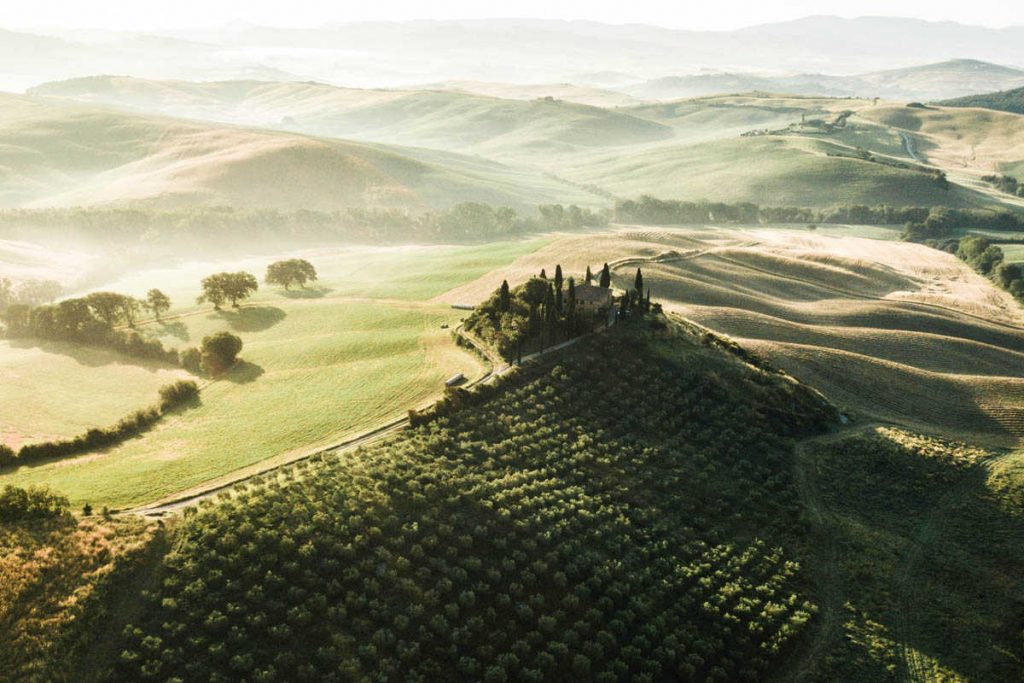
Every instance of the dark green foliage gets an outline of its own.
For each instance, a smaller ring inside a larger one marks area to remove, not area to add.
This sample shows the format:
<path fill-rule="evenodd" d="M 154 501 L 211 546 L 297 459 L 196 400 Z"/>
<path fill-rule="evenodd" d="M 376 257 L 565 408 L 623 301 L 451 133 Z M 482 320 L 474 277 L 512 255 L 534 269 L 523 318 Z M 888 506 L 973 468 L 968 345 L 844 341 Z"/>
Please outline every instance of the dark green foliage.
<path fill-rule="evenodd" d="M 145 338 L 133 330 L 114 329 L 117 323 L 134 324 L 139 306 L 138 300 L 115 293 L 99 292 L 83 298 L 67 299 L 56 304 L 44 305 L 35 307 L 19 304 L 9 306 L 2 316 L 8 337 L 29 337 L 106 347 L 132 356 L 177 364 L 179 359 L 176 351 L 164 348 L 159 340 Z"/>
<path fill-rule="evenodd" d="M 309 261 L 302 259 L 288 259 L 270 264 L 267 268 L 265 279 L 267 284 L 284 286 L 287 291 L 293 284 L 304 288 L 306 283 L 317 280 L 317 275 L 314 267 Z"/>
<path fill-rule="evenodd" d="M 1024 87 L 1009 90 L 983 94 L 971 95 L 947 100 L 937 103 L 944 106 L 959 107 L 978 107 L 1019 114 L 1024 114 Z"/>
<path fill-rule="evenodd" d="M 16 454 L 14 450 L 5 444 L 0 444 L 0 470 L 16 464 Z"/>
<path fill-rule="evenodd" d="M 643 296 L 644 292 L 644 288 L 643 277 L 641 269 L 637 267 L 637 269 L 634 281 L 634 289 L 638 296 Z"/>
<path fill-rule="evenodd" d="M 179 356 L 180 360 L 180 364 L 183 368 L 196 375 L 202 374 L 202 353 L 197 347 L 190 347 L 180 352 Z"/>
<path fill-rule="evenodd" d="M 610 288 L 611 282 L 611 278 L 609 265 L 606 263 L 604 263 L 599 279 L 599 286 L 606 289 Z"/>
<path fill-rule="evenodd" d="M 1015 231 L 1024 229 L 1024 215 L 1006 210 L 954 209 L 943 207 L 934 207 L 922 219 L 909 221 L 905 227 L 903 239 L 910 241 L 921 241 L 946 237 L 957 230 L 970 229 L 980 229 L 1000 231 Z"/>
<path fill-rule="evenodd" d="M 1004 175 L 987 175 L 982 177 L 982 180 L 992 185 L 1004 193 L 1010 194 L 1024 198 L 1024 184 L 1021 184 L 1015 177 Z"/>
<path fill-rule="evenodd" d="M 582 342 L 554 365 L 536 365 L 386 444 L 361 450 L 356 468 L 332 455 L 208 506 L 187 521 L 167 563 L 162 586 L 148 599 L 142 620 L 125 630 L 118 680 L 340 680 L 465 681 L 618 680 L 760 680 L 789 653 L 814 613 L 800 563 L 804 531 L 785 431 L 815 430 L 828 415 L 812 395 L 680 339 L 655 338 L 637 329 L 610 332 Z M 764 418 L 765 409 L 789 416 L 787 420 Z"/>
<path fill-rule="evenodd" d="M 198 403 L 199 397 L 199 389 L 196 382 L 188 380 L 180 380 L 172 384 L 166 385 L 160 388 L 159 392 L 160 400 L 159 407 L 161 412 L 166 413 L 180 407 Z"/>
<path fill-rule="evenodd" d="M 9 523 L 32 519 L 40 519 L 66 517 L 70 517 L 69 503 L 66 497 L 51 492 L 44 488 L 31 487 L 24 489 L 6 485 L 0 493 L 0 522 Z"/>
<path fill-rule="evenodd" d="M 593 276 L 589 264 L 586 268 L 585 279 L 585 284 L 589 285 L 592 284 Z"/>
<path fill-rule="evenodd" d="M 533 277 L 521 286 L 507 291 L 507 282 L 487 300 L 478 306 L 466 320 L 465 325 L 467 330 L 492 347 L 506 360 L 513 361 L 523 354 L 543 349 L 595 328 L 596 317 L 590 316 L 582 317 L 578 311 L 573 280 L 569 278 L 571 303 L 566 301 L 561 289 L 556 289 L 553 281 Z M 559 267 L 555 275 L 562 274 Z"/>
<path fill-rule="evenodd" d="M 204 338 L 201 347 L 201 365 L 204 372 L 212 376 L 218 375 L 233 366 L 237 360 L 237 357 L 243 346 L 242 340 L 237 336 L 226 331 L 222 331 Z"/>
<path fill-rule="evenodd" d="M 985 238 L 978 236 L 968 236 L 960 239 L 957 257 L 966 262 L 981 274 L 989 275 L 997 264 L 1003 260 L 1003 251 L 998 247 L 992 244 Z"/>
<path fill-rule="evenodd" d="M 258 282 L 252 274 L 242 271 L 231 273 L 224 272 L 214 274 L 204 278 L 201 282 L 203 292 L 195 301 L 200 304 L 208 302 L 214 305 L 215 309 L 219 309 L 224 303 L 230 303 L 234 307 L 239 307 L 239 302 L 247 298 L 258 289 Z"/>
<path fill-rule="evenodd" d="M 608 225 L 609 220 L 607 212 L 598 213 L 573 205 L 566 207 L 559 205 L 541 205 L 537 207 L 541 217 L 541 228 L 552 229 L 572 230 L 587 227 L 604 227 Z"/>
<path fill-rule="evenodd" d="M 162 314 L 168 311 L 171 306 L 171 299 L 159 289 L 154 288 L 148 291 L 146 300 L 143 305 L 152 312 L 156 319 L 160 320 Z"/>

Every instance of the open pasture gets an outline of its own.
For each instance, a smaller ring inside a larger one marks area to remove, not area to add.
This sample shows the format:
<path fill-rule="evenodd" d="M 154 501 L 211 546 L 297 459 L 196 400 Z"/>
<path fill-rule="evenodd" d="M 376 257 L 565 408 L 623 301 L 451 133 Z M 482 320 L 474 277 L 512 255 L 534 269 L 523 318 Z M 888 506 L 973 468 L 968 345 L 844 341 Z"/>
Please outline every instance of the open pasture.
<path fill-rule="evenodd" d="M 471 376 L 482 371 L 478 359 L 454 346 L 449 331 L 465 313 L 424 299 L 541 246 L 544 239 L 469 247 L 348 248 L 300 254 L 314 262 L 322 278 L 304 291 L 264 288 L 244 307 L 220 311 L 193 305 L 200 276 L 221 270 L 249 269 L 260 277 L 270 258 L 246 258 L 137 273 L 102 287 L 139 296 L 152 286 L 164 287 L 178 305 L 162 322 L 144 322 L 139 329 L 177 349 L 198 344 L 208 334 L 225 329 L 243 338 L 242 362 L 225 377 L 204 388 L 201 406 L 161 422 L 152 432 L 101 453 L 21 468 L 0 477 L 0 484 L 46 484 L 68 495 L 73 502 L 121 506 L 156 500 L 248 468 L 283 461 L 397 417 L 439 396 L 445 378 L 459 371 Z M 66 385 L 67 368 L 57 365 L 49 383 L 42 348 L 0 348 L 0 372 L 26 354 L 23 390 L 38 409 L 19 414 L 17 432 L 70 437 L 90 426 L 103 425 L 153 401 L 163 378 L 125 358 L 108 361 L 120 374 L 111 374 L 108 365 L 82 366 L 73 385 Z M 74 406 L 71 420 L 64 419 L 66 405 Z M 102 418 L 91 421 L 98 403 Z M 163 371 L 170 376 L 186 374 L 177 370 Z M 75 355 L 93 351 L 73 348 Z"/>

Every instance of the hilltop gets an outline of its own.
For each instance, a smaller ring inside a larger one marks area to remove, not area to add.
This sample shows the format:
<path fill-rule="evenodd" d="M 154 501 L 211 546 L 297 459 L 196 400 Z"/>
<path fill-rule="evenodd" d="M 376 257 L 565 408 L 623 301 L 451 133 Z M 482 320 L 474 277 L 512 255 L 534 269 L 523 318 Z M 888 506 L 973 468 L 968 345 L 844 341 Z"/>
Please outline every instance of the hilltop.
<path fill-rule="evenodd" d="M 1024 87 L 961 97 L 946 100 L 936 103 L 944 106 L 955 107 L 982 108 L 1018 114 L 1024 114 Z"/>
<path fill-rule="evenodd" d="M 527 206 L 560 196 L 585 202 L 594 198 L 533 171 L 510 168 L 499 163 L 452 154 L 446 154 L 175 119 L 11 95 L 0 95 L 0 132 L 6 141 L 0 156 L 3 177 L 0 207 L 26 207 L 118 204 L 145 207 L 171 208 L 189 205 L 231 205 L 258 208 L 330 210 L 349 207 L 442 208 L 461 201 L 477 201 L 498 205 Z M 74 139 L 73 148 L 62 143 Z"/>

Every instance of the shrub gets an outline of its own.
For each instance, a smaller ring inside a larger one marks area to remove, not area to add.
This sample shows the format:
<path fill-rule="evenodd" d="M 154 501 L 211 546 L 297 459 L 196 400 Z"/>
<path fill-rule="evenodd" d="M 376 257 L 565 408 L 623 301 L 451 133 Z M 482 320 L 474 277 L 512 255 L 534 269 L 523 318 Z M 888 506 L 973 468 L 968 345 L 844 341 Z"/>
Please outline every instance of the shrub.
<path fill-rule="evenodd" d="M 211 375 L 218 375 L 233 366 L 237 360 L 237 356 L 243 346 L 242 341 L 239 337 L 228 332 L 220 332 L 203 339 L 201 349 L 201 364 L 204 371 Z"/>
<path fill-rule="evenodd" d="M 14 522 L 29 519 L 54 518 L 69 515 L 69 503 L 67 498 L 43 488 L 31 487 L 24 489 L 8 485 L 0 493 L 0 522 Z"/>
<path fill-rule="evenodd" d="M 161 413 L 166 413 L 176 408 L 181 406 L 198 402 L 199 394 L 199 389 L 196 382 L 188 380 L 180 380 L 180 381 L 161 387 L 159 390 L 160 401 L 159 405 Z"/>
<path fill-rule="evenodd" d="M 197 375 L 202 373 L 202 355 L 199 349 L 195 347 L 190 347 L 179 353 L 179 362 L 182 367 L 190 372 Z"/>

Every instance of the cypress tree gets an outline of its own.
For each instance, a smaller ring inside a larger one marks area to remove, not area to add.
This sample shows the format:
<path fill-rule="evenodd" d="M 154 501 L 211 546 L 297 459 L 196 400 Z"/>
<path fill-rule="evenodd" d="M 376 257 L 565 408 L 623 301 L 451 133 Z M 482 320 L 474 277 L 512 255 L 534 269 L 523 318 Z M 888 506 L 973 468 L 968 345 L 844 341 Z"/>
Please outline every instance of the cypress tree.
<path fill-rule="evenodd" d="M 554 282 L 556 293 L 560 293 L 563 287 L 563 276 L 562 269 L 560 264 L 556 264 L 555 276 L 554 277 Z"/>
<path fill-rule="evenodd" d="M 567 336 L 575 336 L 576 320 L 576 314 L 577 304 L 574 278 L 570 277 L 568 280 L 568 287 L 565 320 L 566 318 Z"/>
<path fill-rule="evenodd" d="M 630 306 L 631 300 L 631 293 L 627 291 L 622 297 L 620 301 L 619 315 L 620 319 L 624 319 L 628 312 Z"/>
<path fill-rule="evenodd" d="M 599 282 L 599 286 L 606 289 L 610 287 L 610 271 L 609 267 L 607 263 L 605 263 L 601 272 Z"/>
<path fill-rule="evenodd" d="M 590 266 L 589 265 L 586 267 L 585 282 L 586 285 L 591 285 L 593 278 Z"/>
<path fill-rule="evenodd" d="M 643 276 L 640 268 L 637 268 L 634 285 L 634 288 L 638 295 L 642 296 L 644 289 L 643 280 Z"/>
<path fill-rule="evenodd" d="M 544 312 L 542 336 L 543 336 L 545 345 L 556 338 L 557 326 L 557 316 L 555 304 L 555 293 L 553 285 L 549 285 L 544 304 Z"/>
<path fill-rule="evenodd" d="M 540 278 L 546 280 L 547 278 L 546 274 L 546 270 L 542 268 L 542 269 L 539 275 Z"/>
<path fill-rule="evenodd" d="M 647 289 L 645 304 L 644 302 L 644 311 L 649 313 L 651 306 L 651 299 L 650 288 Z"/>
<path fill-rule="evenodd" d="M 507 280 L 503 280 L 500 290 L 499 299 L 499 310 L 506 313 L 510 307 L 510 289 Z"/>

